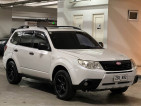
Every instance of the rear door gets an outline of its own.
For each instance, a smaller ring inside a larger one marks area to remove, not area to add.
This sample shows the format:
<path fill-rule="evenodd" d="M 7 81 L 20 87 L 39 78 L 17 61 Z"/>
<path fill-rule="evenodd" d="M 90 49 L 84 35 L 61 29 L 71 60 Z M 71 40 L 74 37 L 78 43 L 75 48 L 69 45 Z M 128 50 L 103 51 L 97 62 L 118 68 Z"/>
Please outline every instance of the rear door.
<path fill-rule="evenodd" d="M 20 71 L 20 67 L 18 57 L 17 58 L 18 53 L 18 49 L 15 48 L 19 48 L 19 46 L 20 38 L 22 34 L 19 30 L 18 32 L 15 32 L 12 37 L 11 39 L 10 37 L 10 41 L 8 41 L 7 45 L 6 43 L 7 47 L 7 48 L 4 55 L 5 55 L 4 58 L 8 58 L 6 60 L 9 58 L 9 55 L 11 59 L 11 55 L 14 60 L 17 66 L 19 73 Z"/>
<path fill-rule="evenodd" d="M 20 42 L 14 49 L 14 53 L 17 55 L 15 55 L 17 60 L 18 60 L 18 61 L 20 68 L 20 70 L 23 71 L 21 72 L 26 74 L 30 72 L 31 72 L 32 67 L 31 64 L 32 66 L 32 61 L 34 61 L 32 57 L 32 51 L 31 53 L 33 44 L 32 42 L 33 40 L 34 31 L 23 31 L 20 33 L 22 33 L 21 37 Z"/>

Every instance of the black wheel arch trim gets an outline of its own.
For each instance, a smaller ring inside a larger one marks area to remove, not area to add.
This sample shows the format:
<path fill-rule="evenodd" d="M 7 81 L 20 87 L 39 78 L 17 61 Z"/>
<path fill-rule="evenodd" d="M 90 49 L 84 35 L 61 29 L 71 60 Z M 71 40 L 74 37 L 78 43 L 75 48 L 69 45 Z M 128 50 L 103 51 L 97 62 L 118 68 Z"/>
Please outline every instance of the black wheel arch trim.
<path fill-rule="evenodd" d="M 55 66 L 55 68 L 53 69 L 52 76 L 52 81 L 54 79 L 55 75 L 58 71 L 63 70 L 65 71 L 70 75 L 66 67 L 65 67 L 61 65 L 59 65 Z M 71 78 L 71 77 L 70 76 L 70 78 Z"/>
<path fill-rule="evenodd" d="M 11 60 L 12 61 L 15 63 L 15 61 L 11 58 L 9 58 L 6 63 L 6 68 L 8 64 Z"/>

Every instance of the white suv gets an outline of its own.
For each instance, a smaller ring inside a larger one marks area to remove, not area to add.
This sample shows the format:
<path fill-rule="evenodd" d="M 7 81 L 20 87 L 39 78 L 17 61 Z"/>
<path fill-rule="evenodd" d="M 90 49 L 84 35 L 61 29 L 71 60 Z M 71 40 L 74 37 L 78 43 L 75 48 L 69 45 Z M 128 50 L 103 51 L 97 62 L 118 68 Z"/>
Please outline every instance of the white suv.
<path fill-rule="evenodd" d="M 111 90 L 112 93 L 122 93 L 126 91 L 128 87 L 137 82 L 138 78 L 136 75 L 136 67 L 133 61 L 127 57 L 123 55 L 105 49 L 98 43 L 89 35 L 83 31 L 78 28 L 72 27 L 65 27 L 61 26 L 55 27 L 31 27 L 25 26 L 21 27 L 15 31 L 9 40 L 5 48 L 5 51 L 3 59 L 4 67 L 6 68 L 6 72 L 7 78 L 10 84 L 17 84 L 21 81 L 22 77 L 28 77 L 46 79 L 50 80 L 54 86 L 57 97 L 64 100 L 68 100 L 72 98 L 77 90 L 89 91 L 102 90 Z"/>

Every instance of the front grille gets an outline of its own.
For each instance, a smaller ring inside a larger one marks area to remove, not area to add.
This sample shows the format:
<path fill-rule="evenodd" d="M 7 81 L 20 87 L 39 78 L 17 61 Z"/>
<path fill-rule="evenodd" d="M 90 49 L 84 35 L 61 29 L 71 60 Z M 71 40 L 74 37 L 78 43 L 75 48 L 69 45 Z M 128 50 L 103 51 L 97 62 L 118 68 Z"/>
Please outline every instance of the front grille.
<path fill-rule="evenodd" d="M 132 65 L 130 60 L 124 60 L 122 61 L 101 61 L 100 63 L 102 66 L 104 70 L 109 71 L 119 71 L 128 70 L 132 69 Z"/>

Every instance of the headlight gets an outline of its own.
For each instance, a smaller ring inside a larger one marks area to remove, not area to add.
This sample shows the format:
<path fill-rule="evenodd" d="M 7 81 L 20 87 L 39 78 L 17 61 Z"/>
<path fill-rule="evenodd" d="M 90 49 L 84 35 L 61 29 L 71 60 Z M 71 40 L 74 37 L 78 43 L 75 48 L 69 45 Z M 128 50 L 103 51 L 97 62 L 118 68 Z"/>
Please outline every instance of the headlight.
<path fill-rule="evenodd" d="M 83 60 L 79 59 L 78 62 L 80 65 L 86 68 L 91 69 L 103 69 L 100 63 L 98 62 L 93 61 Z"/>
<path fill-rule="evenodd" d="M 134 60 L 132 59 L 131 58 L 132 68 L 135 68 L 136 70 L 137 66 L 138 65 L 136 65 Z"/>

